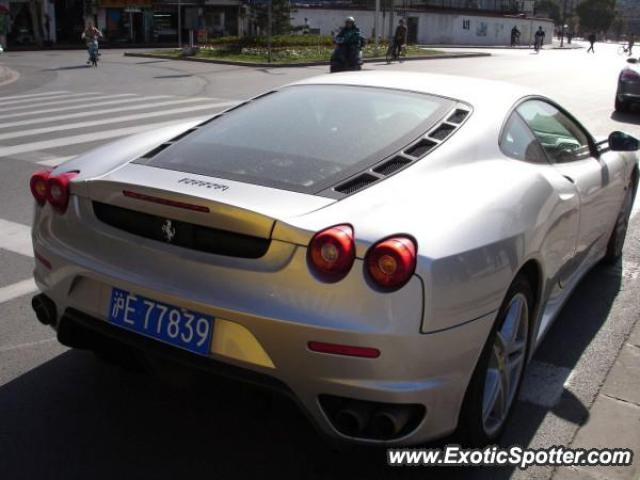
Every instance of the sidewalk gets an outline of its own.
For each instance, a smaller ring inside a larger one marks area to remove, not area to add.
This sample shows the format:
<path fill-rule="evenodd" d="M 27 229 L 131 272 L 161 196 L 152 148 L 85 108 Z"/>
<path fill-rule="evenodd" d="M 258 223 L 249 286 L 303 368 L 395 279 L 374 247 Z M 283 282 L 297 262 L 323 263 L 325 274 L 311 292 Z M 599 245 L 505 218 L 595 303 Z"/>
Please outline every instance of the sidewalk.
<path fill-rule="evenodd" d="M 485 49 L 489 50 L 493 49 L 506 50 L 528 50 L 533 48 L 533 44 L 531 45 L 524 44 L 515 46 L 503 45 L 460 45 L 450 44 L 452 45 L 444 44 L 420 44 L 419 47 L 424 48 L 430 48 L 471 49 Z M 565 39 L 565 43 L 561 48 L 559 40 L 554 39 L 552 43 L 544 45 L 543 49 L 560 49 L 564 50 L 581 49 L 586 48 L 582 45 L 577 43 L 568 44 Z"/>
<path fill-rule="evenodd" d="M 590 409 L 587 422 L 579 428 L 569 446 L 573 448 L 629 448 L 634 451 L 633 465 L 626 467 L 560 467 L 554 473 L 552 480 L 640 480 L 640 322 L 638 320 L 620 351 L 616 360 Z"/>

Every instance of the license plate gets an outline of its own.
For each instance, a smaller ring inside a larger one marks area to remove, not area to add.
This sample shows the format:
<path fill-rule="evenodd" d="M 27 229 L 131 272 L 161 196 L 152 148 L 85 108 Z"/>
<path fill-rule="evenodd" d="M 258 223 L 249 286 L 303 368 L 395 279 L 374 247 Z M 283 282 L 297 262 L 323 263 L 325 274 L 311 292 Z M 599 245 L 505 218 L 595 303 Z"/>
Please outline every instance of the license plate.
<path fill-rule="evenodd" d="M 208 355 L 210 346 L 214 320 L 212 316 L 193 311 L 183 308 L 163 303 L 113 287 L 111 297 L 108 319 L 112 324 L 201 355 Z"/>

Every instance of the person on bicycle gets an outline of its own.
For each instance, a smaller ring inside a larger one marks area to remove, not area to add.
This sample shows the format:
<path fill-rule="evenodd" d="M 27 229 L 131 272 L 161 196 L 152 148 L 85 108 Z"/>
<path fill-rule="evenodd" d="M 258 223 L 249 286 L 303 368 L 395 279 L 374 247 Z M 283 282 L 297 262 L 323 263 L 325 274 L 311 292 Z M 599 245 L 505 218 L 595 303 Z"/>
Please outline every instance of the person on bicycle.
<path fill-rule="evenodd" d="M 81 38 L 86 41 L 86 43 L 89 55 L 89 59 L 86 64 L 91 64 L 91 50 L 95 48 L 97 51 L 98 45 L 98 40 L 103 37 L 101 31 L 94 26 L 93 23 L 89 22 L 86 29 L 83 32 Z"/>
<path fill-rule="evenodd" d="M 396 59 L 400 56 L 401 50 L 407 43 L 408 31 L 407 27 L 405 23 L 404 19 L 400 19 L 394 35 L 393 42 L 393 55 Z"/>
<path fill-rule="evenodd" d="M 536 32 L 535 34 L 534 47 L 536 51 L 540 50 L 542 47 L 544 43 L 545 33 L 541 25 L 539 28 Z"/>
<path fill-rule="evenodd" d="M 635 39 L 633 34 L 631 34 L 628 41 L 628 49 L 627 47 L 628 52 L 628 56 L 632 56 L 633 46 L 634 48 L 635 43 Z"/>
<path fill-rule="evenodd" d="M 518 42 L 521 33 L 518 29 L 517 26 L 514 26 L 511 31 L 511 47 L 515 47 Z"/>
<path fill-rule="evenodd" d="M 354 67 L 360 64 L 360 52 L 364 43 L 364 39 L 361 34 L 359 28 L 356 26 L 354 17 L 349 16 L 345 20 L 345 25 L 338 34 L 335 39 L 336 44 L 343 50 L 344 59 L 348 67 Z"/>

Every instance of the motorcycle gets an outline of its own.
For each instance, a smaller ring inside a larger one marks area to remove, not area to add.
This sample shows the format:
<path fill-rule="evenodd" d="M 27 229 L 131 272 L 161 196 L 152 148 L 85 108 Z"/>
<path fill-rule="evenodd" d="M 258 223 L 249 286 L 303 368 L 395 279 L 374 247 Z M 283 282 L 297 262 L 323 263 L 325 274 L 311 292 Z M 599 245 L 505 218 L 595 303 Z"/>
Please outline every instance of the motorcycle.
<path fill-rule="evenodd" d="M 336 46 L 330 58 L 330 72 L 333 73 L 345 71 L 357 71 L 362 69 L 363 60 L 362 47 L 362 43 L 357 47 L 351 47 L 344 44 L 344 40 L 341 38 L 336 38 Z"/>

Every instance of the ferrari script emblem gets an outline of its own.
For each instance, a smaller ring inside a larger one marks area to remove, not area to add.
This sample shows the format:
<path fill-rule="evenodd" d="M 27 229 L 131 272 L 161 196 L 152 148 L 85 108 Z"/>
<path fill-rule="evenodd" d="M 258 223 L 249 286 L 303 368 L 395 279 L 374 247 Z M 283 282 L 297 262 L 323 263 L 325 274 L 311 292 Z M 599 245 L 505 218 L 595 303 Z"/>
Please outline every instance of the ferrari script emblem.
<path fill-rule="evenodd" d="M 175 236 L 175 228 L 172 224 L 172 220 L 166 219 L 162 227 L 162 233 L 166 242 L 170 243 L 173 239 Z"/>

